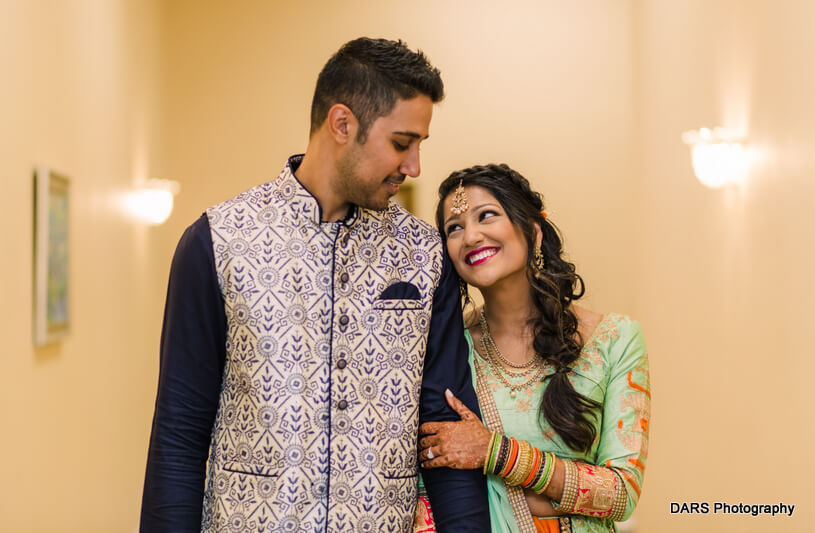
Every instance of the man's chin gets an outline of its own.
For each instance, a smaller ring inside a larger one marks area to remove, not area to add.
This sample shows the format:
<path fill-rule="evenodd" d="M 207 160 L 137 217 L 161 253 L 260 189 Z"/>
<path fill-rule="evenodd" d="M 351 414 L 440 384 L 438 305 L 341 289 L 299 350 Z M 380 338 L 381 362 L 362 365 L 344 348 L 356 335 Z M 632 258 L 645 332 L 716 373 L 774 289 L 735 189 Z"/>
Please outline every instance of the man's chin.
<path fill-rule="evenodd" d="M 371 204 L 367 206 L 363 206 L 370 210 L 377 211 L 383 211 L 387 210 L 390 204 L 389 200 L 386 200 L 384 204 L 380 202 L 380 203 Z"/>
<path fill-rule="evenodd" d="M 375 211 L 383 211 L 387 209 L 390 202 L 391 196 L 388 196 L 384 198 L 369 198 L 364 202 L 359 203 L 358 205 L 363 208 Z"/>

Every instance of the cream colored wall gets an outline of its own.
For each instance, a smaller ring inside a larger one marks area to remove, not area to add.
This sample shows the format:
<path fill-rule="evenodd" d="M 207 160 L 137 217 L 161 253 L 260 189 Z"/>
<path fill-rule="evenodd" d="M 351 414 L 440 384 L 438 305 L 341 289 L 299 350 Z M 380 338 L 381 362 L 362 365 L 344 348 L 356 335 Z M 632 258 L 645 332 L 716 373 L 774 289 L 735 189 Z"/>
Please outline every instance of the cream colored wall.
<path fill-rule="evenodd" d="M 115 210 L 114 198 L 138 177 L 145 177 L 156 168 L 161 137 L 158 125 L 158 14 L 154 2 L 141 0 L 1 0 L 0 5 L 0 176 L 4 194 L 0 220 L 0 284 L 3 300 L 0 312 L 2 386 L 0 390 L 0 436 L 0 530 L 12 532 L 132 532 L 137 527 L 147 438 L 155 390 L 156 354 L 166 278 L 154 279 L 154 262 L 167 263 L 166 253 L 155 255 L 152 231 L 133 224 Z M 48 165 L 70 177 L 70 290 L 71 334 L 64 342 L 40 349 L 32 348 L 32 169 L 37 165 Z"/>
<path fill-rule="evenodd" d="M 167 238 L 173 240 L 206 207 L 277 175 L 287 156 L 306 149 L 310 102 L 318 71 L 342 43 L 362 35 L 402 39 L 424 50 L 443 75 L 448 97 L 436 108 L 429 139 L 422 147 L 422 174 L 417 182 L 420 215 L 430 220 L 434 214 L 436 185 L 452 170 L 484 162 L 508 162 L 534 182 L 547 197 L 552 218 L 565 231 L 568 247 L 589 283 L 591 303 L 630 312 L 633 299 L 630 289 L 634 258 L 616 252 L 632 248 L 633 218 L 623 207 L 633 193 L 632 135 L 631 10 L 628 2 L 584 0 L 574 2 L 526 1 L 504 5 L 492 2 L 426 1 L 404 3 L 356 1 L 342 2 L 214 2 L 202 10 L 198 1 L 176 1 L 168 4 L 167 83 L 167 173 L 186 184 Z"/>
<path fill-rule="evenodd" d="M 435 186 L 450 170 L 485 161 L 506 161 L 526 175 L 547 197 L 550 215 L 564 230 L 568 250 L 586 279 L 592 308 L 630 313 L 643 323 L 650 348 L 654 391 L 654 415 L 648 473 L 637 517 L 638 531 L 805 531 L 813 516 L 804 499 L 813 465 L 805 447 L 812 439 L 813 415 L 804 408 L 806 379 L 814 370 L 806 349 L 806 327 L 812 317 L 813 226 L 804 217 L 812 201 L 814 76 L 807 68 L 815 55 L 815 40 L 807 26 L 815 14 L 812 2 L 746 0 L 518 2 L 500 6 L 487 2 L 236 2 L 70 0 L 0 1 L 0 173 L 8 204 L 0 213 L 4 305 L 0 309 L 3 336 L 0 414 L 6 426 L 1 441 L 0 529 L 16 531 L 132 531 L 136 526 L 157 369 L 157 346 L 168 264 L 180 232 L 206 207 L 276 175 L 287 155 L 305 149 L 309 102 L 318 70 L 341 43 L 360 35 L 400 38 L 423 49 L 444 74 L 448 97 L 436 110 L 418 184 L 421 216 L 432 218 Z M 72 177 L 71 266 L 73 333 L 64 343 L 36 351 L 31 345 L 31 168 L 46 163 Z M 747 183 L 733 190 L 710 191 L 695 182 L 680 135 L 685 129 L 717 125 L 746 126 L 759 159 Z M 182 182 L 175 213 L 164 226 L 146 229 L 123 218 L 110 199 L 140 178 L 154 175 Z M 669 501 L 706 501 L 798 504 L 793 519 L 773 519 L 669 516 Z"/>
<path fill-rule="evenodd" d="M 641 516 L 642 531 L 811 531 L 815 513 L 810 502 L 814 462 L 810 448 L 815 436 L 811 393 L 814 368 L 808 330 L 814 320 L 815 227 L 809 219 L 815 195 L 815 100 L 815 75 L 810 67 L 815 59 L 815 4 L 807 0 L 761 1 L 656 0 L 637 3 L 638 112 L 641 118 L 636 145 L 642 201 L 636 206 L 642 238 L 637 262 L 636 309 L 647 334 L 651 356 L 654 395 L 651 451 Z M 719 191 L 703 188 L 692 176 L 688 151 L 679 138 L 684 130 L 715 125 L 746 128 L 756 160 L 748 180 L 739 187 Z M 669 516 L 670 501 L 711 501 L 797 504 L 793 519 L 712 516 Z"/>
<path fill-rule="evenodd" d="M 667 1 L 634 2 L 516 2 L 500 6 L 482 2 L 418 2 L 399 10 L 389 3 L 316 3 L 292 8 L 256 3 L 212 7 L 204 14 L 191 3 L 174 3 L 167 16 L 175 37 L 168 43 L 168 169 L 186 183 L 195 183 L 195 195 L 184 199 L 185 216 L 176 217 L 173 236 L 204 207 L 276 174 L 284 157 L 305 147 L 309 98 L 318 69 L 339 44 L 360 34 L 401 38 L 424 49 L 444 73 L 449 98 L 436 109 L 431 138 L 423 149 L 423 174 L 418 183 L 421 216 L 431 218 L 435 184 L 452 169 L 482 161 L 507 161 L 527 175 L 547 195 L 553 219 L 565 230 L 568 248 L 590 287 L 589 302 L 596 309 L 628 312 L 643 322 L 651 350 L 655 391 L 651 454 L 644 494 L 637 515 L 637 531 L 752 531 L 762 527 L 804 532 L 812 517 L 803 498 L 807 483 L 792 472 L 813 473 L 804 445 L 812 435 L 812 415 L 802 408 L 806 376 L 812 373 L 801 330 L 813 318 L 808 306 L 813 290 L 805 275 L 812 269 L 812 226 L 800 221 L 810 201 L 812 160 L 805 147 L 812 141 L 812 77 L 806 69 L 815 54 L 807 22 L 813 20 L 811 2 Z M 679 138 L 683 130 L 718 125 L 749 128 L 751 144 L 761 157 L 748 183 L 735 190 L 712 191 L 702 188 L 691 175 L 688 151 Z M 718 501 L 798 504 L 793 519 L 670 516 L 670 501 Z"/>

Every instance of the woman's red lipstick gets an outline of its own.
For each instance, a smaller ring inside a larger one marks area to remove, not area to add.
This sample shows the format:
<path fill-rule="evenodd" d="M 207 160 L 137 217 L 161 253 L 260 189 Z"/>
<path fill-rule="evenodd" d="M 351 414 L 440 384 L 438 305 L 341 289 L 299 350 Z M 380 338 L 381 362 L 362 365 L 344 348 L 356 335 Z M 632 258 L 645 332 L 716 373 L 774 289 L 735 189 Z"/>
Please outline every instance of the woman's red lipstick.
<path fill-rule="evenodd" d="M 486 261 L 497 253 L 499 249 L 498 247 L 489 246 L 485 246 L 472 251 L 465 255 L 465 261 L 468 265 L 473 266 L 480 264 Z M 489 252 L 494 250 L 493 254 Z"/>

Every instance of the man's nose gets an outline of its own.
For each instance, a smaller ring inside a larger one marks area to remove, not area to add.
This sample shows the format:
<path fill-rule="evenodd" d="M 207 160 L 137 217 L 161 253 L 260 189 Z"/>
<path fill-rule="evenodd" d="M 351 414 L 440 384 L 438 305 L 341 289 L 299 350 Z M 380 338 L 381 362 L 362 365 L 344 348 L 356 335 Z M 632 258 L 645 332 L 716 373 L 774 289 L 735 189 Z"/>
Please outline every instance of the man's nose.
<path fill-rule="evenodd" d="M 420 173 L 420 154 L 418 145 L 411 148 L 405 159 L 400 166 L 400 172 L 411 177 L 418 177 Z"/>

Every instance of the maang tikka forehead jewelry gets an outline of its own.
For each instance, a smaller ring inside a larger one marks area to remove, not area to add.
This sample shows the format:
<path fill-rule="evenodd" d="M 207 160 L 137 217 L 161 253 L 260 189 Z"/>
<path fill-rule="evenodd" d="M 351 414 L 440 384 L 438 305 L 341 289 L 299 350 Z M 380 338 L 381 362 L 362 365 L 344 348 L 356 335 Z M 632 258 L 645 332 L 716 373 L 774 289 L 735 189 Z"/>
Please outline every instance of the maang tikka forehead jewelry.
<path fill-rule="evenodd" d="M 459 184 L 455 191 L 451 208 L 451 212 L 456 215 L 459 215 L 467 211 L 469 208 L 468 198 L 464 190 L 463 185 L 463 180 L 460 180 Z"/>

